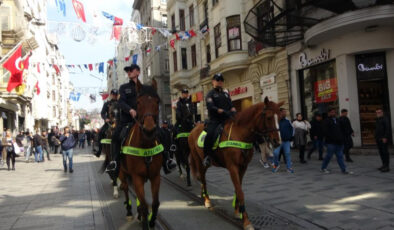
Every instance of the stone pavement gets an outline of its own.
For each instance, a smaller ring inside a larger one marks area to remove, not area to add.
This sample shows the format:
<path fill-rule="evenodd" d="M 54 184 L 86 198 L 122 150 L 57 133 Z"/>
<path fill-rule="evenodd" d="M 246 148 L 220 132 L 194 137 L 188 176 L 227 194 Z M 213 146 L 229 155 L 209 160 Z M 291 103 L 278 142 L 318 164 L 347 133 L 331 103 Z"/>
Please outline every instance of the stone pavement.
<path fill-rule="evenodd" d="M 291 154 L 294 163 L 295 174 L 287 173 L 284 165 L 278 173 L 272 173 L 270 169 L 263 168 L 258 161 L 260 154 L 255 154 L 245 176 L 243 187 L 246 199 L 246 207 L 250 215 L 259 216 L 258 210 L 262 211 L 269 211 L 300 226 L 305 229 L 317 228 L 328 229 L 394 229 L 394 171 L 387 173 L 382 173 L 377 170 L 381 165 L 379 156 L 351 156 L 356 163 L 347 163 L 348 169 L 355 173 L 351 175 L 342 175 L 334 157 L 331 161 L 328 168 L 333 170 L 331 174 L 322 174 L 319 170 L 321 166 L 321 161 L 313 159 L 304 165 L 297 163 L 298 157 L 296 152 Z M 217 168 L 210 168 L 207 173 L 208 191 L 215 202 L 214 195 L 227 194 L 229 198 L 233 193 L 233 188 L 229 175 L 225 169 Z"/>

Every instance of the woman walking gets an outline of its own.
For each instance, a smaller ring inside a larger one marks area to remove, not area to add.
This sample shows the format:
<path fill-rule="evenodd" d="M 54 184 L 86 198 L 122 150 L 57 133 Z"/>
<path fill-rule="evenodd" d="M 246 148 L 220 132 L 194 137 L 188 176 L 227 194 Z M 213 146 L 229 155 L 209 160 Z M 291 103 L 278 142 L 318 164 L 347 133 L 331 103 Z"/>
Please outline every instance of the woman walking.
<path fill-rule="evenodd" d="M 295 130 L 294 137 L 294 143 L 297 147 L 299 149 L 299 153 L 300 163 L 304 164 L 305 162 L 306 164 L 305 157 L 305 147 L 307 143 L 307 135 L 308 131 L 311 127 L 310 123 L 308 121 L 304 120 L 302 114 L 301 116 L 301 112 L 296 114 L 296 120 L 293 122 L 293 126 Z"/>
<path fill-rule="evenodd" d="M 6 132 L 6 145 L 5 143 L 7 157 L 6 161 L 8 169 L 9 172 L 11 170 L 10 165 L 11 162 L 12 164 L 12 170 L 15 170 L 15 159 L 16 155 L 15 151 L 15 147 L 14 142 L 16 141 L 12 139 L 11 132 L 12 131 L 8 130 Z"/>

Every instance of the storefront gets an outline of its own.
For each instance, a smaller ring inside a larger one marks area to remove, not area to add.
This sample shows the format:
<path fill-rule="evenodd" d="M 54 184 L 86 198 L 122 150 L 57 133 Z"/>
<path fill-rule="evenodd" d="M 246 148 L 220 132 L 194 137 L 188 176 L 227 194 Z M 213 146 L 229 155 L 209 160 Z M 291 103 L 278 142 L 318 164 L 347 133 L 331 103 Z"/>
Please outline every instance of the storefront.
<path fill-rule="evenodd" d="M 347 109 L 355 134 L 353 140 L 355 146 L 370 146 L 375 145 L 374 134 L 375 130 L 376 108 L 383 108 L 385 114 L 390 120 L 392 127 L 394 127 L 393 118 L 394 110 L 394 65 L 388 65 L 394 62 L 394 31 L 388 27 L 383 27 L 371 32 L 362 30 L 338 36 L 331 39 L 322 39 L 318 44 L 308 47 L 298 43 L 287 46 L 290 63 L 291 87 L 293 113 L 301 112 L 306 119 L 311 120 L 316 111 L 326 116 L 329 107 L 335 107 L 338 112 L 342 109 Z"/>
<path fill-rule="evenodd" d="M 250 84 L 242 85 L 244 86 L 230 87 L 229 89 L 229 93 L 232 100 L 233 104 L 237 111 L 241 111 L 249 107 L 254 104 L 253 101 L 253 85 L 249 83 Z"/>

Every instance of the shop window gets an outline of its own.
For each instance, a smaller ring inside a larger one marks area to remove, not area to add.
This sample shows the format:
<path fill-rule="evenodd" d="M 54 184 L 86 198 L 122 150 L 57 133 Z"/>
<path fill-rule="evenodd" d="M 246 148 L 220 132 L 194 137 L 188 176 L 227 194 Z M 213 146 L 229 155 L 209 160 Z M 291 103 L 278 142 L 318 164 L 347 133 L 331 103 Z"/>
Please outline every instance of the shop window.
<path fill-rule="evenodd" d="M 192 67 L 196 67 L 197 66 L 196 51 L 196 46 L 195 44 L 191 46 L 191 50 L 192 62 Z"/>
<path fill-rule="evenodd" d="M 218 58 L 219 56 L 219 49 L 221 46 L 221 36 L 220 23 L 218 24 L 214 27 L 214 31 L 215 47 L 215 58 Z"/>
<path fill-rule="evenodd" d="M 173 53 L 173 60 L 174 68 L 174 72 L 177 72 L 178 71 L 177 62 L 177 53 L 175 50 Z"/>
<path fill-rule="evenodd" d="M 185 70 L 187 70 L 187 52 L 186 48 L 181 48 L 182 65 L 182 69 Z"/>
<path fill-rule="evenodd" d="M 338 90 L 336 72 L 335 61 L 331 61 L 299 71 L 300 82 L 301 102 L 301 111 L 295 111 L 295 113 L 301 112 L 306 119 L 310 120 L 313 118 L 313 114 L 317 112 L 322 113 L 324 118 L 325 116 L 326 118 L 329 107 L 335 107 L 338 111 Z"/>
<path fill-rule="evenodd" d="M 180 10 L 179 11 L 180 26 L 180 30 L 182 31 L 185 31 L 185 11 L 182 9 Z"/>
<path fill-rule="evenodd" d="M 210 63 L 211 61 L 211 56 L 210 45 L 207 45 L 206 48 L 206 57 L 207 63 Z"/>
<path fill-rule="evenodd" d="M 231 51 L 240 50 L 242 49 L 241 44 L 241 31 L 240 16 L 238 15 L 234 16 L 232 16 L 227 18 L 227 33 L 228 45 L 228 49 L 229 53 Z"/>
<path fill-rule="evenodd" d="M 195 25 L 194 16 L 194 8 L 193 3 L 189 8 L 189 15 L 190 23 L 190 27 L 193 27 Z"/>

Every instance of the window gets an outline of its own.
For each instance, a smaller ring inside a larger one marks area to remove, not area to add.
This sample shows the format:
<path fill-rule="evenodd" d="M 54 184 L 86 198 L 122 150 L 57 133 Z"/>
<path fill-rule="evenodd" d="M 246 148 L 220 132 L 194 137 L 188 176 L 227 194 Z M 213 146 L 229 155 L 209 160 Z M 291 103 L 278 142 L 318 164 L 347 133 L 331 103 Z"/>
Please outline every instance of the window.
<path fill-rule="evenodd" d="M 206 48 L 206 55 L 207 63 L 210 63 L 211 62 L 211 58 L 210 45 L 207 45 Z"/>
<path fill-rule="evenodd" d="M 161 3 L 167 3 L 167 0 L 161 0 Z"/>
<path fill-rule="evenodd" d="M 169 59 L 165 59 L 165 71 L 169 71 Z"/>
<path fill-rule="evenodd" d="M 53 118 L 56 118 L 56 107 L 53 107 Z"/>
<path fill-rule="evenodd" d="M 190 23 L 190 27 L 194 26 L 195 22 L 194 21 L 194 8 L 193 3 L 189 8 L 189 15 Z"/>
<path fill-rule="evenodd" d="M 185 11 L 182 9 L 180 10 L 179 11 L 180 26 L 180 30 L 182 31 L 185 31 Z"/>
<path fill-rule="evenodd" d="M 174 13 L 171 17 L 171 24 L 172 28 L 171 26 L 172 30 L 172 31 L 176 31 L 175 20 L 175 15 Z"/>
<path fill-rule="evenodd" d="M 191 48 L 192 63 L 192 67 L 196 67 L 197 66 L 196 51 L 196 45 L 192 45 Z"/>
<path fill-rule="evenodd" d="M 0 28 L 3 30 L 10 30 L 10 24 L 9 26 L 10 16 L 10 7 L 3 6 L 1 7 L 0 8 Z"/>
<path fill-rule="evenodd" d="M 219 0 L 212 0 L 212 5 L 215 6 L 218 4 Z"/>
<path fill-rule="evenodd" d="M 231 51 L 240 50 L 242 49 L 241 42 L 241 36 L 240 29 L 241 31 L 240 16 L 238 15 L 234 16 L 232 16 L 227 18 L 227 31 L 228 45 L 228 49 L 229 53 Z"/>
<path fill-rule="evenodd" d="M 162 16 L 162 25 L 163 27 L 167 27 L 167 15 L 165 14 L 163 15 Z"/>
<path fill-rule="evenodd" d="M 173 53 L 173 60 L 174 68 L 174 72 L 177 72 L 178 71 L 177 64 L 177 53 L 175 50 Z"/>
<path fill-rule="evenodd" d="M 169 81 L 164 81 L 163 84 L 163 93 L 169 95 L 171 92 L 170 88 L 170 84 Z"/>
<path fill-rule="evenodd" d="M 219 54 L 219 49 L 221 46 L 221 37 L 220 24 L 221 23 L 217 24 L 214 28 L 215 47 L 215 57 L 218 58 Z"/>
<path fill-rule="evenodd" d="M 181 48 L 182 64 L 182 69 L 187 70 L 187 52 L 186 48 Z"/>

